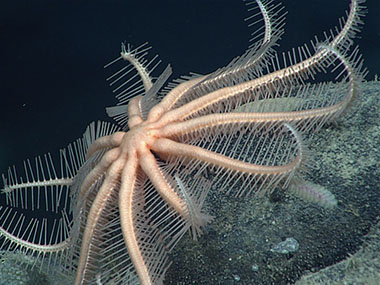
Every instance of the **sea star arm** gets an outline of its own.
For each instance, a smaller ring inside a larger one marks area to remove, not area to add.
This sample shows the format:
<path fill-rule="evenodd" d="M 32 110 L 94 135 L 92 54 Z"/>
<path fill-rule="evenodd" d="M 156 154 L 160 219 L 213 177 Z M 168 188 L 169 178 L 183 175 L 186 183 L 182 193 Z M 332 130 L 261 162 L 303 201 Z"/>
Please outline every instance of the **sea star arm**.
<path fill-rule="evenodd" d="M 181 143 L 165 138 L 158 139 L 152 146 L 152 150 L 164 157 L 179 157 L 183 164 L 187 164 L 187 162 L 196 161 L 197 165 L 201 164 L 217 169 L 217 174 L 215 179 L 219 181 L 224 185 L 242 179 L 244 185 L 250 185 L 247 195 L 256 187 L 256 191 L 259 192 L 263 189 L 268 189 L 286 178 L 285 186 L 296 170 L 300 168 L 304 158 L 303 143 L 297 132 L 289 125 L 285 123 L 285 127 L 290 132 L 291 140 L 285 139 L 287 142 L 283 147 L 279 156 L 274 161 L 271 155 L 267 154 L 265 148 L 254 151 L 254 157 L 249 154 L 240 152 L 237 159 L 234 155 L 225 149 L 218 153 L 215 152 L 213 147 L 208 149 L 198 146 Z M 272 150 L 278 153 L 283 138 L 274 138 L 273 135 L 267 136 L 262 140 L 269 140 L 266 144 L 270 148 L 275 147 L 278 151 Z M 237 195 L 241 195 L 247 190 L 243 186 L 241 190 L 237 191 Z M 280 127 L 273 129 L 273 133 L 281 132 L 284 127 Z M 193 169 L 198 166 L 190 165 L 189 168 Z M 223 175 L 227 175 L 228 178 L 221 179 Z M 231 191 L 232 187 L 227 187 L 227 191 Z M 209 132 L 205 131 L 207 137 Z M 221 169 L 225 174 L 221 174 Z M 237 142 L 232 145 L 240 144 Z M 244 157 L 244 161 L 240 160 Z"/>
<path fill-rule="evenodd" d="M 340 52 L 328 46 L 321 45 L 321 49 L 327 50 L 337 58 L 343 66 L 345 71 L 348 73 L 349 83 L 348 93 L 344 98 L 337 102 L 331 99 L 332 104 L 327 106 L 317 107 L 312 106 L 310 110 L 306 110 L 286 113 L 287 112 L 281 112 L 278 114 L 256 115 L 262 118 L 266 116 L 276 118 L 278 118 L 283 115 L 284 120 L 295 121 L 300 121 L 304 118 L 304 122 L 312 118 L 314 122 L 318 122 L 318 118 L 324 118 L 323 122 L 329 118 L 333 117 L 343 111 L 357 92 L 357 88 L 356 84 L 357 78 L 361 76 L 356 73 L 356 66 L 361 64 L 359 60 L 357 60 L 353 63 L 349 62 Z M 260 92 L 256 94 L 250 90 L 256 86 L 260 86 L 270 80 L 271 76 L 267 75 L 257 79 L 234 86 L 220 89 L 193 101 L 183 106 L 168 112 L 162 117 L 160 121 L 167 124 L 171 121 L 179 120 L 180 121 L 197 113 L 213 105 L 216 105 L 223 101 L 234 96 L 240 96 L 246 92 L 254 98 L 259 96 Z"/>
<path fill-rule="evenodd" d="M 163 277 L 168 265 L 166 253 L 170 247 L 170 243 L 165 242 L 167 238 L 172 238 L 167 232 L 173 231 L 172 226 L 176 228 L 182 224 L 177 222 L 172 223 L 172 221 L 168 222 L 169 228 L 163 228 L 159 226 L 162 222 L 167 222 L 167 215 L 163 214 L 157 215 L 157 212 L 151 208 L 155 203 L 155 199 L 146 197 L 152 195 L 145 187 L 138 177 L 140 171 L 145 169 L 139 166 L 144 165 L 141 158 L 146 155 L 137 154 L 132 151 L 123 170 L 119 195 L 119 206 L 120 220 L 124 241 L 128 250 L 129 256 L 133 264 L 141 284 L 161 284 Z M 144 204 L 147 198 L 150 202 L 149 205 Z M 155 217 L 151 217 L 152 213 Z"/>
<path fill-rule="evenodd" d="M 206 76 L 202 76 L 183 82 L 170 91 L 161 101 L 161 102 L 154 106 L 150 111 L 147 120 L 151 122 L 151 121 L 155 121 L 163 115 L 166 111 L 170 110 L 181 96 L 186 93 L 187 89 L 188 90 L 206 78 Z"/>
<path fill-rule="evenodd" d="M 121 43 L 121 52 L 120 54 L 122 59 L 123 59 L 130 62 L 134 67 L 137 71 L 143 83 L 144 88 L 146 93 L 152 86 L 152 80 L 150 76 L 150 73 L 139 59 L 141 56 L 137 55 L 140 54 L 138 53 L 145 52 L 145 49 L 141 51 L 137 50 L 140 49 L 146 44 L 144 44 L 134 51 L 132 51 L 130 45 L 128 45 L 126 49 L 125 43 Z"/>
<path fill-rule="evenodd" d="M 239 76 L 244 70 L 255 69 L 260 69 L 263 64 L 272 52 L 272 47 L 283 33 L 282 29 L 284 18 L 284 14 L 281 15 L 281 8 L 277 5 L 269 8 L 261 0 L 256 0 L 257 8 L 261 11 L 245 20 L 251 20 L 252 18 L 257 21 L 256 17 L 260 14 L 262 15 L 264 27 L 264 32 L 259 34 L 264 37 L 261 42 L 249 49 L 243 57 L 249 58 L 246 63 L 241 63 L 238 59 L 234 59 L 235 64 L 229 64 L 232 65 L 221 72 L 219 71 L 203 76 L 198 77 L 187 81 L 180 84 L 166 95 L 161 102 L 154 107 L 149 115 L 148 120 L 152 121 L 161 116 L 165 112 L 172 109 L 177 102 L 185 96 L 188 96 L 187 91 L 190 91 L 191 87 L 198 85 L 202 88 L 206 89 L 205 86 L 209 86 L 215 84 L 219 81 L 226 81 Z M 236 68 L 236 62 L 239 62 L 239 68 Z M 274 17 L 278 17 L 274 21 Z"/>
<path fill-rule="evenodd" d="M 205 163 L 234 171 L 255 175 L 274 175 L 293 172 L 299 165 L 302 159 L 301 153 L 290 162 L 284 165 L 278 166 L 257 165 L 228 157 L 200 147 L 180 143 L 167 139 L 162 139 L 158 139 L 152 147 L 152 150 L 160 154 L 167 154 L 175 156 L 183 156 L 189 158 L 196 159 Z"/>
<path fill-rule="evenodd" d="M 215 105 L 219 107 L 222 102 L 243 100 L 241 98 L 250 98 L 246 101 L 252 101 L 255 97 L 259 97 L 260 89 L 265 88 L 272 89 L 272 86 L 297 85 L 297 81 L 304 76 L 312 76 L 318 68 L 324 68 L 324 65 L 329 65 L 336 60 L 341 61 L 356 30 L 362 14 L 362 8 L 356 0 L 352 0 L 350 12 L 346 22 L 337 36 L 327 45 L 321 45 L 317 48 L 316 53 L 308 58 L 303 60 L 288 67 L 279 68 L 271 73 L 267 74 L 255 79 L 237 84 L 233 86 L 228 86 L 214 91 L 208 94 L 194 100 L 180 107 L 170 111 L 163 115 L 161 119 L 162 123 L 168 123 L 174 121 L 180 121 L 190 117 L 196 116 L 199 112 L 212 112 Z M 357 59 L 351 57 L 350 64 L 355 66 L 359 64 Z M 341 47 L 344 47 L 344 52 L 339 51 Z M 304 50 L 303 54 L 300 58 L 307 54 Z M 347 70 L 347 66 L 343 67 Z"/>
<path fill-rule="evenodd" d="M 70 237 L 68 237 L 62 241 L 54 244 L 53 236 L 50 237 L 48 241 L 45 232 L 45 240 L 43 240 L 41 236 L 40 238 L 39 242 L 44 242 L 44 244 L 38 244 L 34 242 L 31 242 L 26 239 L 27 236 L 36 235 L 35 231 L 39 229 L 38 220 L 36 219 L 31 219 L 27 227 L 23 229 L 23 234 L 21 238 L 16 235 L 15 233 L 18 227 L 22 228 L 25 218 L 22 214 L 16 223 L 16 227 L 11 231 L 8 229 L 0 226 L 0 236 L 6 239 L 10 246 L 17 246 L 18 250 L 25 252 L 38 253 L 38 255 L 44 255 L 56 253 L 60 253 L 68 248 L 70 244 Z M 5 224 L 9 217 L 13 221 L 16 215 L 16 212 L 11 218 L 12 209 L 8 208 L 3 209 L 2 206 L 0 209 L 3 210 L 1 218 L 5 217 L 4 222 Z M 63 231 L 67 229 L 68 220 L 67 216 L 63 215 L 59 222 L 61 224 L 57 228 L 58 231 Z M 41 233 L 44 226 L 44 221 L 41 227 Z M 69 236 L 66 232 L 64 236 Z M 13 223 L 11 222 L 8 224 L 10 225 Z M 41 235 L 43 234 L 39 233 Z"/>
<path fill-rule="evenodd" d="M 125 134 L 125 132 L 116 132 L 113 134 L 108 136 L 104 136 L 97 139 L 90 145 L 87 151 L 86 158 L 87 161 L 92 155 L 98 151 L 109 148 L 118 147 L 121 143 Z"/>
<path fill-rule="evenodd" d="M 348 92 L 344 98 L 334 104 L 324 107 L 315 107 L 305 110 L 286 112 L 272 112 L 236 113 L 211 114 L 195 118 L 182 122 L 176 122 L 169 124 L 162 129 L 161 135 L 165 137 L 172 137 L 172 136 L 189 134 L 203 129 L 210 128 L 220 125 L 232 124 L 237 122 L 242 123 L 247 123 L 249 122 L 274 124 L 284 122 L 290 122 L 297 126 L 301 124 L 303 125 L 302 130 L 309 129 L 314 124 L 322 125 L 326 121 L 340 113 L 349 104 L 357 91 L 356 81 L 354 68 L 350 64 L 341 54 L 337 53 L 337 55 L 344 64 L 349 74 L 349 85 Z M 333 50 L 332 52 L 337 52 Z"/>
<path fill-rule="evenodd" d="M 98 179 L 104 175 L 107 171 L 107 170 L 112 164 L 119 156 L 121 152 L 120 148 L 114 148 L 104 154 L 104 155 L 98 164 L 90 171 L 81 184 L 80 190 L 79 192 L 78 203 L 82 202 L 82 201 L 86 194 L 89 190 L 91 186 L 95 184 Z"/>
<path fill-rule="evenodd" d="M 146 154 L 141 155 L 140 162 L 141 169 L 144 171 L 153 185 L 163 200 L 183 219 L 174 226 L 171 226 L 177 230 L 176 235 L 171 237 L 174 243 L 190 226 L 191 230 L 191 235 L 195 241 L 202 232 L 202 228 L 213 218 L 201 211 L 202 203 L 204 202 L 199 203 L 193 199 L 192 193 L 189 193 L 185 186 L 180 179 L 177 174 L 174 174 L 175 183 L 169 183 L 168 179 L 169 177 L 164 174 L 157 163 L 156 158 L 149 152 L 144 153 Z M 165 221 L 170 214 L 169 212 L 168 215 L 161 216 L 160 220 Z"/>
<path fill-rule="evenodd" d="M 146 173 L 160 195 L 176 212 L 186 220 L 189 220 L 189 213 L 184 200 L 180 197 L 178 195 L 174 190 L 172 186 L 168 183 L 164 175 L 157 164 L 156 160 L 153 155 L 149 152 L 148 152 L 141 156 L 140 163 L 142 170 Z"/>
<path fill-rule="evenodd" d="M 99 230 L 100 232 L 102 224 L 100 220 L 102 215 L 102 211 L 106 210 L 106 205 L 111 198 L 111 196 L 118 186 L 120 175 L 126 163 L 126 157 L 120 156 L 109 168 L 106 177 L 97 193 L 96 197 L 92 204 L 89 212 L 87 216 L 86 224 L 83 235 L 80 253 L 80 258 L 78 262 L 77 272 L 75 280 L 76 285 L 82 284 L 83 280 L 87 280 L 89 274 L 91 277 L 92 257 L 97 254 L 97 248 L 96 243 L 100 242 L 94 238 L 94 231 Z"/>
<path fill-rule="evenodd" d="M 125 243 L 127 247 L 129 255 L 134 265 L 134 267 L 139 277 L 141 284 L 147 285 L 152 283 L 151 277 L 139 246 L 134 225 L 134 219 L 133 206 L 133 191 L 135 186 L 137 173 L 138 161 L 135 154 L 131 153 L 122 172 L 122 177 L 119 195 L 119 207 L 121 227 Z"/>

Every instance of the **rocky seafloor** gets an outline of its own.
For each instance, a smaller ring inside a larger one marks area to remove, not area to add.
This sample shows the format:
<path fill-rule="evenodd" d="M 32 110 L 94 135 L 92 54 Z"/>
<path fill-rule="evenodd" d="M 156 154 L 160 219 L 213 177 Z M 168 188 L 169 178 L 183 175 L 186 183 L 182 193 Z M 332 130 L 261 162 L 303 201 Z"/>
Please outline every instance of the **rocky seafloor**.
<path fill-rule="evenodd" d="M 210 193 L 204 209 L 216 219 L 207 227 L 203 236 L 196 243 L 187 235 L 183 238 L 172 252 L 170 257 L 173 262 L 166 275 L 165 284 L 277 284 L 379 284 L 374 282 L 380 279 L 380 258 L 376 257 L 379 251 L 380 181 L 380 82 L 365 82 L 362 87 L 362 91 L 348 113 L 335 123 L 323 128 L 318 132 L 305 139 L 311 156 L 311 166 L 307 179 L 328 189 L 338 199 L 338 205 L 332 209 L 327 209 L 293 196 L 281 190 L 277 195 L 259 197 L 237 198 L 214 191 Z M 17 259 L 24 257 L 2 252 L 0 260 L 0 284 L 65 284 L 63 280 L 56 276 L 46 276 L 38 271 L 17 266 Z M 298 244 L 293 251 L 283 253 L 273 250 L 278 244 L 290 238 Z"/>
<path fill-rule="evenodd" d="M 315 273 L 347 259 L 353 260 L 355 253 L 365 250 L 376 249 L 379 245 L 366 245 L 366 240 L 378 243 L 380 239 L 365 237 L 371 230 L 375 232 L 380 215 L 380 82 L 365 82 L 359 95 L 349 111 L 334 124 L 329 125 L 306 139 L 311 158 L 310 169 L 307 179 L 328 189 L 338 199 L 338 206 L 332 209 L 326 209 L 315 204 L 306 202 L 285 192 L 275 197 L 236 198 L 218 193 L 212 193 L 207 205 L 212 205 L 207 212 L 216 217 L 208 227 L 203 237 L 196 243 L 188 237 L 184 238 L 173 252 L 173 263 L 168 272 L 166 280 L 168 284 L 292 284 L 296 282 L 304 275 Z M 362 271 L 371 272 L 380 267 L 379 263 L 368 262 L 374 269 L 367 271 L 360 267 L 365 264 L 361 257 L 354 258 L 355 262 L 350 261 L 344 272 L 336 276 L 328 283 L 325 275 L 320 283 L 306 280 L 318 280 L 318 277 L 301 278 L 300 284 L 342 284 L 360 284 L 358 280 L 367 280 Z M 283 254 L 270 250 L 288 238 L 294 238 L 298 243 L 298 251 Z M 365 256 L 373 258 L 374 254 Z M 361 268 L 356 273 L 355 268 Z M 346 274 L 351 274 L 349 280 Z"/>

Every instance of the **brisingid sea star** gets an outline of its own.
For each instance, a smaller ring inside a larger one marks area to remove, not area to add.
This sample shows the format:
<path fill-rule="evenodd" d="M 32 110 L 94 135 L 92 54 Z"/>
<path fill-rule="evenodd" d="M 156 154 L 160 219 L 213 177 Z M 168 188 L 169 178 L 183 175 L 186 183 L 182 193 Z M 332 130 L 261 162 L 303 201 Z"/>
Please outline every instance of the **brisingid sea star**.
<path fill-rule="evenodd" d="M 109 114 L 119 122 L 119 127 L 104 123 L 92 124 L 82 138 L 61 152 L 61 170 L 58 174 L 50 155 L 37 158 L 33 168 L 28 160 L 24 166 L 26 179 L 18 179 L 15 169 L 10 169 L 7 177 L 3 176 L 4 188 L 9 206 L 2 209 L 0 232 L 8 249 L 15 249 L 38 256 L 40 267 L 59 268 L 64 274 L 75 275 L 75 284 L 114 284 L 125 283 L 162 284 L 169 263 L 167 254 L 187 230 L 195 238 L 199 237 L 203 228 L 212 218 L 200 210 L 211 187 L 237 195 L 271 192 L 277 185 L 285 189 L 303 164 L 305 153 L 300 133 L 317 129 L 343 112 L 357 93 L 358 85 L 363 75 L 357 49 L 349 50 L 363 14 L 362 0 L 353 0 L 346 20 L 323 41 L 314 43 L 312 53 L 306 45 L 279 58 L 272 48 L 281 35 L 284 18 L 280 8 L 269 1 L 257 1 L 256 5 L 265 27 L 262 40 L 226 66 L 206 76 L 195 75 L 181 79 L 158 95 L 171 72 L 169 65 L 153 84 L 148 68 L 150 63 L 143 60 L 146 51 L 141 47 L 133 50 L 123 44 L 121 55 L 113 64 L 121 59 L 130 63 L 141 79 L 141 88 L 124 78 L 131 71 L 123 69 L 111 76 L 111 85 L 120 85 L 116 88 L 121 105 L 107 109 Z M 25 217 L 11 208 L 36 210 L 42 208 L 58 215 L 51 220 Z M 318 71 L 335 72 L 340 83 L 311 83 Z"/>

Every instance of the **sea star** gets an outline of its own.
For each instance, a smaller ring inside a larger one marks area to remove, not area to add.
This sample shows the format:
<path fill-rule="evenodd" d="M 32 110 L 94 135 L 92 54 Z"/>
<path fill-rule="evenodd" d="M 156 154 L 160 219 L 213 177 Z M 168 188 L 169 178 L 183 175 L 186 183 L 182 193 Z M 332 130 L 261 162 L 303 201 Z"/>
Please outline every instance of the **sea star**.
<path fill-rule="evenodd" d="M 305 153 L 301 133 L 317 129 L 343 112 L 357 93 L 358 85 L 363 75 L 358 49 L 348 52 L 363 15 L 362 0 L 352 0 L 350 11 L 345 22 L 323 42 L 313 43 L 314 53 L 305 46 L 284 56 L 282 62 L 272 48 L 281 35 L 284 18 L 279 7 L 270 2 L 257 0 L 256 4 L 261 13 L 265 28 L 263 39 L 225 67 L 205 76 L 195 75 L 180 80 L 160 97 L 158 93 L 171 74 L 169 65 L 153 84 L 148 67 L 150 63 L 143 60 L 145 50 L 140 48 L 133 50 L 123 44 L 121 56 L 111 64 L 122 59 L 131 63 L 141 79 L 142 87 L 137 87 L 128 80 L 122 81 L 129 71 L 121 70 L 111 77 L 112 85 L 121 84 L 117 88 L 121 105 L 106 109 L 119 123 L 118 127 L 105 123 L 92 124 L 82 138 L 61 152 L 61 172 L 58 176 L 49 154 L 37 159 L 34 169 L 28 160 L 25 165 L 26 180 L 18 180 L 15 170 L 10 169 L 7 178 L 3 176 L 5 193 L 11 207 L 2 209 L 0 232 L 7 247 L 38 255 L 52 269 L 57 264 L 66 275 L 75 275 L 75 284 L 133 283 L 150 284 L 161 284 L 169 264 L 167 254 L 188 229 L 195 239 L 201 235 L 202 229 L 213 218 L 200 211 L 211 187 L 240 196 L 271 191 L 278 185 L 286 189 L 303 163 Z M 14 214 L 11 206 L 24 208 L 41 208 L 61 214 L 50 227 L 48 221 L 32 218 L 24 225 L 25 216 Z M 308 82 L 320 70 L 332 70 L 341 80 L 340 84 L 324 83 L 312 84 Z M 332 89 L 336 92 L 328 98 L 320 95 Z M 69 195 L 70 206 L 66 206 Z"/>

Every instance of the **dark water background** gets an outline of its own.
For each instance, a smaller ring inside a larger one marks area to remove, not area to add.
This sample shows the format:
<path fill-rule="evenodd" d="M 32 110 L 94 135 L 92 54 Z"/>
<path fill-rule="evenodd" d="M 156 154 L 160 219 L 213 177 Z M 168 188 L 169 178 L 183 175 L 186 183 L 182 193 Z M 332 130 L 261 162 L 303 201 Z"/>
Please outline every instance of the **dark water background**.
<path fill-rule="evenodd" d="M 250 31 L 243 19 L 250 15 L 242 2 L 229 0 L 155 1 L 107 0 L 77 1 L 13 1 L 7 0 L 0 3 L 0 173 L 4 173 L 10 164 L 22 165 L 22 160 L 49 152 L 54 154 L 81 135 L 90 121 L 107 119 L 104 107 L 114 105 L 116 101 L 105 79 L 107 74 L 102 66 L 118 56 L 120 49 L 120 42 L 125 41 L 137 45 L 147 41 L 153 46 L 153 53 L 159 54 L 164 66 L 170 62 L 174 70 L 173 79 L 191 72 L 208 73 L 228 63 L 230 59 L 242 53 L 248 45 Z M 338 18 L 344 16 L 350 1 L 312 0 L 284 0 L 283 4 L 288 12 L 285 33 L 277 50 L 285 51 L 311 41 L 316 34 L 322 38 L 322 32 L 338 25 Z M 364 18 L 365 24 L 358 41 L 369 72 L 367 79 L 372 80 L 380 67 L 380 57 L 378 53 L 380 45 L 380 1 L 368 0 L 366 4 L 370 13 Z"/>

